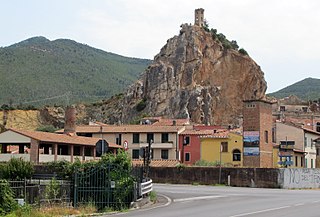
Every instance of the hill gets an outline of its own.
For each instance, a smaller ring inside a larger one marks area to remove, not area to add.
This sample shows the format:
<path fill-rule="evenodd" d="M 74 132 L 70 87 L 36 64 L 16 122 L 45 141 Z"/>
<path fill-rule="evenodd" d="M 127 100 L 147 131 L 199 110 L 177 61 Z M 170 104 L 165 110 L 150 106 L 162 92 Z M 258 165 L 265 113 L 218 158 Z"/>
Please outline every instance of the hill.
<path fill-rule="evenodd" d="M 276 92 L 268 94 L 269 95 L 278 98 L 283 98 L 291 95 L 295 95 L 299 97 L 299 98 L 307 101 L 310 100 L 316 100 L 320 98 L 320 79 L 311 78 L 307 78 L 303 80 L 295 83 L 280 90 Z"/>
<path fill-rule="evenodd" d="M 0 48 L 0 105 L 5 104 L 23 107 L 29 105 L 41 106 L 46 105 L 60 104 L 83 102 L 91 102 L 111 97 L 111 96 L 121 92 L 140 77 L 139 76 L 152 61 L 146 59 L 130 58 L 107 52 L 67 39 L 59 39 L 51 41 L 43 37 L 34 37 L 8 47 L 4 47 Z"/>

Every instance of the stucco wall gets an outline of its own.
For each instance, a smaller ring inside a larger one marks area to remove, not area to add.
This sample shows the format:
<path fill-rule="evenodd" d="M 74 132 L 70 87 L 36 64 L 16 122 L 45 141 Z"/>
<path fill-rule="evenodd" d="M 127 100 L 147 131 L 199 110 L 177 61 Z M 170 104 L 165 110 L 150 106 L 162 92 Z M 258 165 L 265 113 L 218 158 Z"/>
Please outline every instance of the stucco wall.
<path fill-rule="evenodd" d="M 283 182 L 279 184 L 282 186 L 280 187 L 285 188 L 320 188 L 320 169 L 313 169 L 287 168 L 285 169 L 280 169 L 280 177 L 279 181 Z"/>

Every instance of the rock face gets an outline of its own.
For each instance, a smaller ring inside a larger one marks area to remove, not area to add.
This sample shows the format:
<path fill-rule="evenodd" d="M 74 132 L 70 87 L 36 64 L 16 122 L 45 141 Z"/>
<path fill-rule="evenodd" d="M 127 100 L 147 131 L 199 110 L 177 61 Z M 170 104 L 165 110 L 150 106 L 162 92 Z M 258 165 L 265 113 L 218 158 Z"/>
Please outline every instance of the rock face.
<path fill-rule="evenodd" d="M 123 106 L 118 117 L 121 122 L 129 122 L 135 116 L 143 114 L 151 116 L 164 116 L 170 118 L 190 118 L 192 122 L 208 124 L 237 124 L 242 112 L 243 100 L 254 99 L 261 99 L 265 97 L 265 92 L 267 87 L 264 75 L 260 68 L 249 56 L 241 54 L 238 51 L 230 49 L 225 49 L 219 41 L 213 39 L 211 33 L 205 31 L 202 27 L 185 24 L 181 26 L 180 34 L 168 40 L 166 45 L 162 48 L 159 54 L 155 56 L 153 64 L 150 65 L 141 79 L 129 88 L 122 101 L 119 105 Z"/>

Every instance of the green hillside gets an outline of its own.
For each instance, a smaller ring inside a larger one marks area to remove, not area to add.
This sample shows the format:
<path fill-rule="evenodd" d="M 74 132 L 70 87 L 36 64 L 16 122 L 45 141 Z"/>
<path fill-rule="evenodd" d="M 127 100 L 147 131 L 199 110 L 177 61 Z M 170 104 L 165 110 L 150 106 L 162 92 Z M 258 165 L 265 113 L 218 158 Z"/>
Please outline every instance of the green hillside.
<path fill-rule="evenodd" d="M 268 94 L 277 98 L 283 98 L 291 95 L 295 95 L 304 100 L 316 100 L 320 98 L 320 79 L 311 78 L 307 78 L 303 80 L 293 84 L 278 91 L 273 93 Z"/>
<path fill-rule="evenodd" d="M 129 85 L 133 83 L 151 62 L 150 60 L 125 57 L 93 48 L 84 44 L 81 44 L 71 40 L 61 39 L 51 41 L 43 37 L 34 37 L 8 47 L 4 47 L 0 48 L 0 105 L 7 104 L 17 106 L 33 105 L 37 106 L 81 102 L 91 102 L 107 98 L 113 95 L 121 92 Z"/>

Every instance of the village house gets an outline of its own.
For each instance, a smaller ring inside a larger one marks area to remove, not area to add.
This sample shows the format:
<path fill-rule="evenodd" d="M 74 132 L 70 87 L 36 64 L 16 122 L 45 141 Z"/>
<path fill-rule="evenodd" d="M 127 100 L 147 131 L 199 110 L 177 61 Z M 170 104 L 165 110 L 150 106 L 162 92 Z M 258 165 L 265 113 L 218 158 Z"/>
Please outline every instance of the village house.
<path fill-rule="evenodd" d="M 152 159 L 178 159 L 179 155 L 178 139 L 179 139 L 178 135 L 185 129 L 185 126 L 164 126 L 150 125 L 144 124 L 142 125 L 95 125 L 77 126 L 76 131 L 77 135 L 90 137 L 104 139 L 106 140 L 122 146 L 128 153 L 132 159 L 141 159 L 143 156 L 143 150 L 147 147 L 149 142 L 151 141 Z M 56 132 L 58 133 L 62 133 L 62 130 Z"/>
<path fill-rule="evenodd" d="M 201 144 L 201 149 L 200 151 L 201 159 L 206 161 L 215 162 L 226 166 L 239 167 L 243 166 L 243 138 L 240 132 L 227 130 L 219 130 L 207 135 L 200 136 Z"/>
<path fill-rule="evenodd" d="M 287 123 L 277 122 L 276 121 L 274 129 L 275 135 L 274 134 L 276 144 L 275 148 L 274 161 L 275 167 L 279 167 L 281 163 L 287 161 L 292 161 L 288 164 L 284 166 L 288 167 L 316 168 L 316 161 L 317 155 L 316 140 L 320 137 L 320 133 L 316 131 L 305 128 L 302 126 L 298 126 L 292 123 L 291 124 Z M 284 146 L 288 146 L 287 148 Z"/>
<path fill-rule="evenodd" d="M 75 158 L 79 158 L 82 161 L 89 160 L 93 160 L 107 152 L 115 153 L 117 149 L 122 148 L 121 146 L 107 142 L 106 140 L 98 138 L 91 138 L 73 135 L 61 134 L 33 131 L 29 131 L 14 129 L 8 129 L 8 130 L 0 134 L 0 140 L 1 148 L 0 161 L 8 161 L 12 158 L 21 158 L 27 161 L 33 162 L 37 164 L 47 162 L 64 160 L 73 162 Z M 17 150 L 15 154 L 12 150 Z"/>
<path fill-rule="evenodd" d="M 182 132 L 179 136 L 179 145 L 180 155 L 179 160 L 180 158 L 181 162 L 187 165 L 191 165 L 195 163 L 200 160 L 201 160 L 201 142 L 200 137 L 206 135 L 210 135 L 218 129 L 222 129 L 222 127 L 220 126 L 209 126 L 199 125 L 195 125 L 193 126 L 188 128 Z"/>

